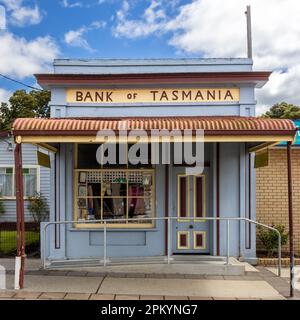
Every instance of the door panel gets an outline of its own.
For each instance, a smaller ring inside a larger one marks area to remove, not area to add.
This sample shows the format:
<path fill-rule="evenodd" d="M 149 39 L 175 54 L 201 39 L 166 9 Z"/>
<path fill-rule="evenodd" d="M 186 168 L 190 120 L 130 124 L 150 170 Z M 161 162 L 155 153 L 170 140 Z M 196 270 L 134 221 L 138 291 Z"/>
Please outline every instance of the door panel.
<path fill-rule="evenodd" d="M 207 177 L 207 172 L 197 176 L 186 176 L 184 172 L 185 168 L 174 168 L 173 179 L 177 182 L 173 184 L 173 194 L 176 195 L 174 203 L 174 207 L 177 217 L 177 219 L 173 221 L 173 253 L 209 253 L 209 221 L 201 219 L 207 215 L 208 205 L 208 196 L 207 192 L 208 188 Z M 190 220 L 186 219 L 187 217 L 192 219 Z"/>

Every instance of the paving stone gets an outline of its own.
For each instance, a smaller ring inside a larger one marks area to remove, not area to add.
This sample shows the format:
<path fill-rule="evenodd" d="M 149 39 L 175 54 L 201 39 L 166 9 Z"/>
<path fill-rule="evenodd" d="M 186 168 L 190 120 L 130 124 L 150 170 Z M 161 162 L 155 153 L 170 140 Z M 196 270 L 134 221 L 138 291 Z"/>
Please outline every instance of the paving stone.
<path fill-rule="evenodd" d="M 183 274 L 166 274 L 166 278 L 169 279 L 184 279 L 185 277 L 185 275 Z"/>
<path fill-rule="evenodd" d="M 93 294 L 90 296 L 90 300 L 114 300 L 115 296 L 116 295 L 102 294 Z"/>
<path fill-rule="evenodd" d="M 239 276 L 225 275 L 223 278 L 226 280 L 234 280 L 239 281 L 244 280 L 244 277 L 243 276 Z"/>
<path fill-rule="evenodd" d="M 86 276 L 88 272 L 82 271 L 69 271 L 67 274 L 67 276 L 82 276 L 82 277 Z"/>
<path fill-rule="evenodd" d="M 141 295 L 140 300 L 164 300 L 164 297 L 163 296 L 155 295 Z"/>
<path fill-rule="evenodd" d="M 0 290 L 0 298 L 9 298 L 13 297 L 16 293 L 17 292 L 11 291 L 3 290 L 5 291 Z"/>
<path fill-rule="evenodd" d="M 108 277 L 115 278 L 126 278 L 126 274 L 124 273 L 110 273 L 106 276 Z"/>
<path fill-rule="evenodd" d="M 146 274 L 146 278 L 160 279 L 164 278 L 164 279 L 166 278 L 165 274 Z"/>
<path fill-rule="evenodd" d="M 45 292 L 38 298 L 41 299 L 63 299 L 66 295 L 66 293 L 64 292 Z"/>
<path fill-rule="evenodd" d="M 213 298 L 212 297 L 208 297 L 194 296 L 189 296 L 188 299 L 191 300 L 213 300 Z"/>
<path fill-rule="evenodd" d="M 48 275 L 59 276 L 66 276 L 68 272 L 69 271 L 57 270 L 50 270 Z"/>
<path fill-rule="evenodd" d="M 233 297 L 213 297 L 213 300 L 237 300 L 237 298 Z"/>
<path fill-rule="evenodd" d="M 90 296 L 90 294 L 88 293 L 67 293 L 67 295 L 63 298 L 66 300 L 88 300 Z"/>
<path fill-rule="evenodd" d="M 133 274 L 129 273 L 125 275 L 127 276 L 125 277 L 130 278 L 145 278 L 146 276 L 145 274 L 141 273 L 131 273 Z"/>
<path fill-rule="evenodd" d="M 108 275 L 106 272 L 87 272 L 86 276 L 89 277 L 104 277 Z"/>
<path fill-rule="evenodd" d="M 188 300 L 188 297 L 186 296 L 165 296 L 165 300 Z"/>
<path fill-rule="evenodd" d="M 185 274 L 185 279 L 206 279 L 206 276 L 204 275 L 190 274 L 186 275 Z"/>
<path fill-rule="evenodd" d="M 14 298 L 29 299 L 36 299 L 43 293 L 39 292 L 34 292 L 24 291 L 21 291 L 17 292 L 14 296 Z"/>
<path fill-rule="evenodd" d="M 139 300 L 139 296 L 137 295 L 116 295 L 115 300 Z"/>
<path fill-rule="evenodd" d="M 210 280 L 224 280 L 224 277 L 220 275 L 205 275 L 205 279 Z"/>

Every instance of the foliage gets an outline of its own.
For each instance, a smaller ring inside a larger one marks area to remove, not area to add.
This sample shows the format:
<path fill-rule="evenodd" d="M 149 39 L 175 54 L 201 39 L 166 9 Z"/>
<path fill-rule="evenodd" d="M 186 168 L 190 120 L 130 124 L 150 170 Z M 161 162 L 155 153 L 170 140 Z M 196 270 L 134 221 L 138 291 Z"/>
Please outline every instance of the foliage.
<path fill-rule="evenodd" d="M 50 117 L 50 110 L 49 106 L 50 96 L 50 91 L 36 91 L 34 90 L 27 93 L 25 90 L 16 90 L 10 98 L 8 103 L 1 103 L 0 108 L 0 130 L 9 131 L 11 128 L 13 121 L 17 118 L 37 117 L 38 118 Z"/>
<path fill-rule="evenodd" d="M 0 199 L 0 215 L 5 213 L 5 210 L 3 200 Z M 0 196 L 1 198 L 1 193 Z"/>
<path fill-rule="evenodd" d="M 270 229 L 266 229 L 261 226 L 258 226 L 258 238 L 262 243 L 267 251 L 267 255 L 270 257 L 273 256 L 274 252 L 278 247 L 278 235 L 275 231 Z M 288 233 L 285 232 L 285 226 L 281 225 L 275 225 L 277 226 L 272 225 L 272 227 L 276 229 L 280 232 L 281 238 L 281 245 L 283 245 L 287 244 L 288 238 Z"/>
<path fill-rule="evenodd" d="M 0 255 L 3 254 L 5 255 L 14 253 L 16 250 L 17 239 L 17 235 L 16 231 L 4 231 L 0 232 Z M 26 231 L 25 234 L 26 246 L 30 246 L 39 243 L 39 232 L 35 231 Z"/>
<path fill-rule="evenodd" d="M 49 210 L 47 202 L 45 197 L 40 193 L 36 192 L 33 196 L 28 198 L 29 203 L 28 205 L 28 209 L 31 214 L 34 221 L 38 223 L 42 222 L 47 220 L 49 216 Z"/>
<path fill-rule="evenodd" d="M 300 107 L 292 104 L 289 104 L 285 102 L 281 102 L 276 104 L 271 107 L 269 111 L 262 115 L 262 117 L 267 118 L 275 118 L 290 119 L 297 120 L 295 119 L 300 119 Z"/>

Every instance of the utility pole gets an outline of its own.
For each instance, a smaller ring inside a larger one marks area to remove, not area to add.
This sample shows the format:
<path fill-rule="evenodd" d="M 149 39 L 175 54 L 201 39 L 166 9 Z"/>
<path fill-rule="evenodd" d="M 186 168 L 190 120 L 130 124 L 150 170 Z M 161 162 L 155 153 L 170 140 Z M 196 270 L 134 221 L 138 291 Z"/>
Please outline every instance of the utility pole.
<path fill-rule="evenodd" d="M 251 8 L 249 4 L 246 8 L 246 13 L 245 11 L 247 22 L 247 55 L 249 59 L 252 59 L 253 55 L 252 50 L 252 34 L 251 17 Z"/>

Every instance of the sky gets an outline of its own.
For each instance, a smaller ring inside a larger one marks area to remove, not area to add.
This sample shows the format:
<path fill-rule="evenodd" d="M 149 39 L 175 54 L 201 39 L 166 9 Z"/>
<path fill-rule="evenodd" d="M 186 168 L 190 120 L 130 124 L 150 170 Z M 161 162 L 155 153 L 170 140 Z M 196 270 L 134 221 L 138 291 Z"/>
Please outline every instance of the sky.
<path fill-rule="evenodd" d="M 294 0 L 85 0 L 0 0 L 0 73 L 33 86 L 37 86 L 33 74 L 43 72 L 51 72 L 53 59 L 60 58 L 169 58 L 196 57 L 213 58 L 246 57 L 246 19 L 244 14 L 246 5 L 251 4 L 252 15 L 254 70 L 273 71 L 269 83 L 262 89 L 257 89 L 257 114 L 261 114 L 274 104 L 283 101 L 300 105 L 300 0 Z M 0 77 L 0 101 L 7 101 L 12 92 L 23 87 Z"/>

